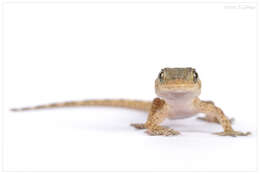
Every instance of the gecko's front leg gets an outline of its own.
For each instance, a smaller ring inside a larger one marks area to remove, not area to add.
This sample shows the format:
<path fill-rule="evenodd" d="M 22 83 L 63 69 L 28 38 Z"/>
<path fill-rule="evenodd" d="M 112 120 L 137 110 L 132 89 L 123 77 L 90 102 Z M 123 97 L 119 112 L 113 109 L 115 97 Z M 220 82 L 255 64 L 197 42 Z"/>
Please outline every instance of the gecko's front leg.
<path fill-rule="evenodd" d="M 207 115 L 203 117 L 198 117 L 197 119 L 204 121 L 213 123 L 217 123 L 220 124 L 220 123 L 217 118 L 213 115 Z M 204 101 L 202 102 L 214 105 L 214 102 L 212 101 Z M 234 118 L 232 118 L 230 119 L 229 120 L 231 124 L 234 122 Z"/>
<path fill-rule="evenodd" d="M 145 124 L 132 124 L 130 125 L 138 129 L 147 129 L 146 133 L 150 135 L 162 135 L 167 136 L 178 135 L 179 133 L 179 132 L 169 128 L 158 125 L 165 120 L 165 119 L 168 115 L 168 107 L 165 101 L 161 99 L 157 98 L 156 97 L 153 101 L 148 117 L 148 118 Z"/>
<path fill-rule="evenodd" d="M 242 133 L 244 132 L 234 131 L 233 129 L 230 121 L 225 115 L 221 109 L 216 106 L 215 106 L 213 102 L 201 101 L 200 99 L 196 98 L 193 103 L 194 107 L 198 110 L 198 112 L 204 113 L 209 116 L 211 117 L 215 117 L 221 125 L 222 126 L 224 130 L 223 132 L 215 133 L 216 134 L 222 136 L 246 136 L 250 134 L 250 132 Z"/>

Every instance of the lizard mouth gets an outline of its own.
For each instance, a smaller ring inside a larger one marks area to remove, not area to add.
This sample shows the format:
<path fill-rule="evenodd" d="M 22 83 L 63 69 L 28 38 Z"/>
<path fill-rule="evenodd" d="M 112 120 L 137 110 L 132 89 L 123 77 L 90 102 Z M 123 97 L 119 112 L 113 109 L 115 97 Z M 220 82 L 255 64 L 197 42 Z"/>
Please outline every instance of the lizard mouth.
<path fill-rule="evenodd" d="M 174 81 L 169 81 L 166 83 L 161 83 L 160 81 L 156 81 L 155 87 L 156 85 L 156 91 L 167 91 L 165 92 L 169 91 L 178 93 L 189 92 L 200 90 L 201 86 L 201 84 L 199 80 L 197 83 L 188 82 L 184 82 L 182 81 L 181 83 Z"/>
<path fill-rule="evenodd" d="M 170 99 L 183 98 L 190 97 L 194 97 L 199 95 L 200 93 L 200 83 L 196 83 L 192 84 L 157 84 L 157 85 L 155 89 L 156 94 L 160 97 L 164 97 Z"/>
<path fill-rule="evenodd" d="M 189 85 L 183 84 L 174 84 L 170 85 L 161 85 L 157 88 L 164 91 L 169 91 L 180 92 L 180 93 L 184 92 L 193 91 L 200 88 L 198 88 L 198 85 L 194 84 L 187 84 Z"/>

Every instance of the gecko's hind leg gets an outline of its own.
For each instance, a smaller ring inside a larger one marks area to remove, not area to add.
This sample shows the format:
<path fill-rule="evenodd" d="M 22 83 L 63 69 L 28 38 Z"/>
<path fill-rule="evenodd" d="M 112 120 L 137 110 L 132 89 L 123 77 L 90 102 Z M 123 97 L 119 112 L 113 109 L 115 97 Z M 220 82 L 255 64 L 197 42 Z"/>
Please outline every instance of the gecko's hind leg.
<path fill-rule="evenodd" d="M 224 113 L 220 108 L 211 103 L 206 102 L 202 101 L 197 98 L 194 103 L 195 107 L 196 108 L 197 108 L 199 112 L 204 113 L 204 114 L 216 117 L 224 130 L 223 132 L 215 133 L 216 134 L 222 136 L 234 136 L 232 137 L 241 136 L 245 136 L 250 135 L 250 132 L 246 132 L 246 133 L 238 131 L 235 131 L 232 127 L 230 121 Z"/>
<path fill-rule="evenodd" d="M 214 116 L 210 115 L 206 115 L 205 117 L 198 117 L 197 119 L 208 122 L 220 124 L 219 120 Z M 203 101 L 204 103 L 214 105 L 214 102 L 209 100 L 210 101 Z M 231 124 L 234 122 L 234 118 L 233 118 L 229 119 L 229 120 Z"/>
<path fill-rule="evenodd" d="M 208 122 L 213 123 L 215 123 L 220 124 L 220 123 L 217 119 L 216 117 L 209 115 L 204 116 L 206 117 L 197 117 L 197 119 Z M 235 120 L 236 119 L 233 118 L 229 119 L 230 123 L 233 124 Z"/>
<path fill-rule="evenodd" d="M 146 125 L 144 124 L 138 123 L 134 123 L 129 125 L 137 129 L 145 129 L 146 127 Z"/>

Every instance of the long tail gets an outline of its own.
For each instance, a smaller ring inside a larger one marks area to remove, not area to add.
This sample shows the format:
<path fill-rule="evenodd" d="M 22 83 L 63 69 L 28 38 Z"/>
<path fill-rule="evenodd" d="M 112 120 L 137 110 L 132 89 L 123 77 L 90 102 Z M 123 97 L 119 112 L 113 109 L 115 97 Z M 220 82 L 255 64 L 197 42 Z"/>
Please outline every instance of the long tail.
<path fill-rule="evenodd" d="M 152 103 L 147 101 L 135 100 L 116 99 L 114 100 L 104 99 L 106 100 L 90 100 L 76 101 L 60 102 L 43 105 L 40 105 L 31 107 L 15 108 L 11 109 L 11 111 L 26 111 L 31 110 L 46 109 L 50 108 L 69 107 L 88 106 L 101 106 L 118 107 L 134 109 L 136 110 L 149 111 L 150 108 Z"/>

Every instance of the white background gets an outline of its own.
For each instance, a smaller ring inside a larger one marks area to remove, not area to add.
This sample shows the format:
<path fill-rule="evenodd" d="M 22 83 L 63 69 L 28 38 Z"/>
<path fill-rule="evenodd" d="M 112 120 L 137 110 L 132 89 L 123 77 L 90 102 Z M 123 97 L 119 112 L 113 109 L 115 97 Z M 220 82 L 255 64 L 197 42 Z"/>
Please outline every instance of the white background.
<path fill-rule="evenodd" d="M 211 3 L 189 4 L 185 3 L 7 3 L 4 7 L 4 111 L 3 123 L 4 147 L 4 169 L 10 171 L 203 171 L 254 171 L 256 166 L 256 33 L 255 4 Z M 147 114 L 130 110 L 110 108 L 75 108 L 13 113 L 8 110 L 13 107 L 27 106 L 58 101 L 97 98 L 124 98 L 152 100 L 154 93 L 154 81 L 162 67 L 189 67 L 196 68 L 202 81 L 202 99 L 214 101 L 228 116 L 236 119 L 234 130 L 251 131 L 252 135 L 248 137 L 219 137 L 210 133 L 223 130 L 219 125 L 201 122 L 194 118 L 175 121 L 168 120 L 163 123 L 181 132 L 181 136 L 171 137 L 149 137 L 142 131 L 137 131 L 128 125 L 134 122 L 144 122 Z"/>

